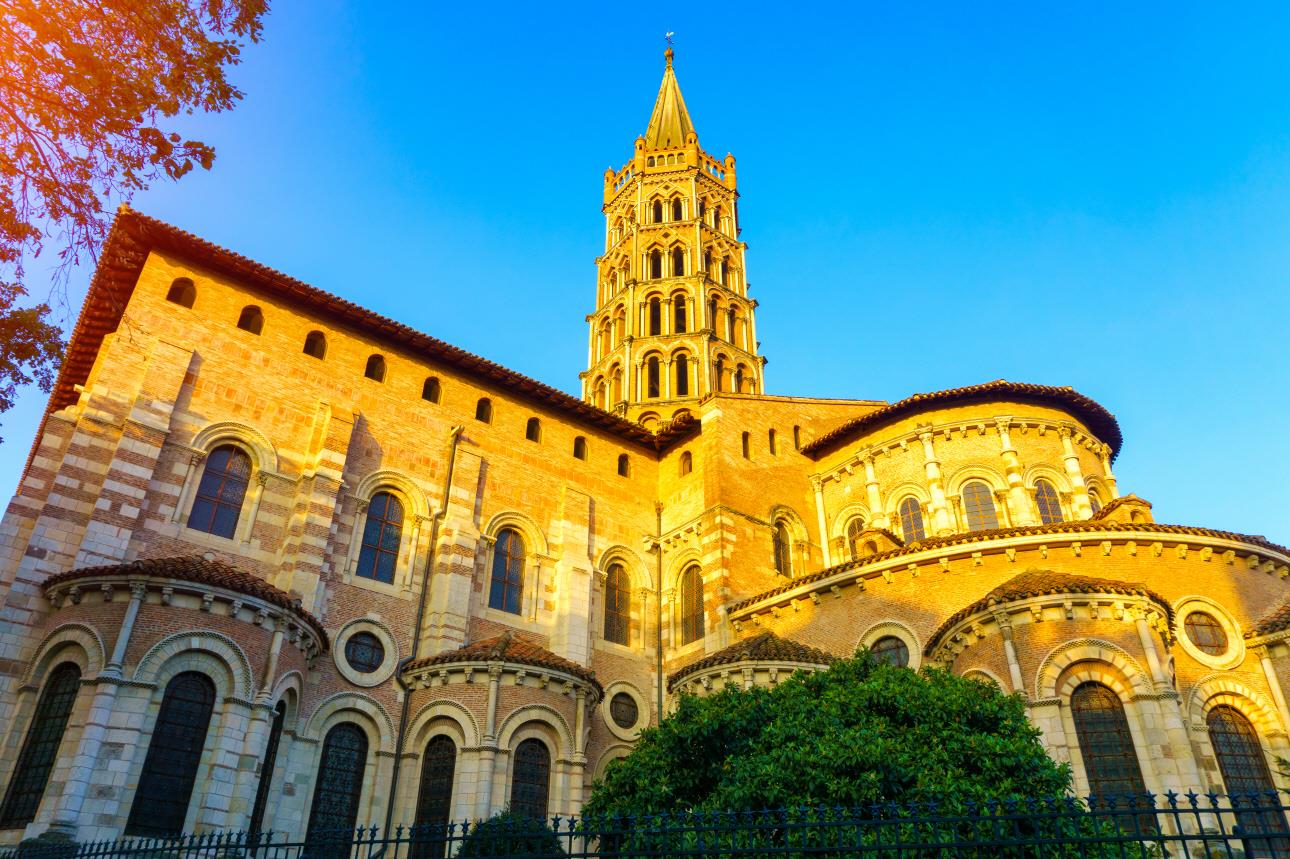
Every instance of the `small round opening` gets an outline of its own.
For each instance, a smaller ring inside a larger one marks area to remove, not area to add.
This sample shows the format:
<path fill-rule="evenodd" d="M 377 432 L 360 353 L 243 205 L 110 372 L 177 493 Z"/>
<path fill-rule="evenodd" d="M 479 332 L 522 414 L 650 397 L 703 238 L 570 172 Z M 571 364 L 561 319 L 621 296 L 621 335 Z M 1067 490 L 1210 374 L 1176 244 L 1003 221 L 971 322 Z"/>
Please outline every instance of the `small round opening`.
<path fill-rule="evenodd" d="M 616 725 L 624 729 L 629 729 L 635 726 L 639 719 L 639 708 L 634 698 L 625 692 L 619 692 L 610 699 L 610 715 Z"/>
<path fill-rule="evenodd" d="M 1225 653 L 1228 648 L 1227 634 L 1218 620 L 1211 614 L 1201 611 L 1195 611 L 1188 614 L 1184 622 L 1185 631 L 1188 638 L 1196 647 L 1205 653 L 1214 656 L 1219 656 Z"/>
<path fill-rule="evenodd" d="M 345 658 L 350 667 L 358 673 L 369 674 L 378 670 L 385 660 L 384 647 L 379 639 L 370 632 L 358 632 L 349 637 L 345 646 Z"/>

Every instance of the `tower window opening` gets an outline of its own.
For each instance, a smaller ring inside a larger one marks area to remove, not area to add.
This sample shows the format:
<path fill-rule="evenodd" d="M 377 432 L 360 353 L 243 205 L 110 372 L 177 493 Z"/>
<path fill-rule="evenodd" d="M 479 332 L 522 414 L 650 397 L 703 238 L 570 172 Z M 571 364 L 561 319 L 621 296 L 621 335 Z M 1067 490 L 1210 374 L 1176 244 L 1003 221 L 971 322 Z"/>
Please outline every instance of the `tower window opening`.
<path fill-rule="evenodd" d="M 677 198 L 672 201 L 672 221 L 679 221 L 683 220 L 683 205 L 681 199 Z"/>
<path fill-rule="evenodd" d="M 719 273 L 720 275 L 719 280 L 722 285 L 727 285 L 728 279 L 728 263 L 726 260 L 722 260 L 720 264 L 720 269 Z"/>
<path fill-rule="evenodd" d="M 573 443 L 573 456 L 577 459 L 586 461 L 587 457 L 587 443 L 585 437 L 581 436 L 576 436 Z"/>
<path fill-rule="evenodd" d="M 726 318 L 726 340 L 733 344 L 735 340 L 734 331 L 735 333 L 736 309 L 732 306 L 727 309 Z"/>
<path fill-rule="evenodd" d="M 661 251 L 656 249 L 650 253 L 650 277 L 653 279 L 659 279 L 663 277 L 663 256 Z"/>
<path fill-rule="evenodd" d="M 677 277 L 684 276 L 685 272 L 685 250 L 679 246 L 673 249 L 671 256 L 672 268 L 672 276 Z"/>
<path fill-rule="evenodd" d="M 702 638 L 704 634 L 704 608 L 702 574 L 698 565 L 692 565 L 682 573 L 680 587 L 681 596 L 680 629 L 682 645 L 689 644 Z"/>
<path fill-rule="evenodd" d="M 649 334 L 652 336 L 657 336 L 662 334 L 662 312 L 661 301 L 658 297 L 654 297 L 649 300 L 648 309 L 648 322 Z"/>
<path fill-rule="evenodd" d="M 626 477 L 630 476 L 630 460 L 627 454 L 620 454 L 617 460 L 617 474 L 622 477 Z"/>
<path fill-rule="evenodd" d="M 650 155 L 647 159 L 647 167 L 655 167 L 655 157 Z"/>
<path fill-rule="evenodd" d="M 661 223 L 663 220 L 663 206 L 661 201 L 657 200 L 653 203 L 651 215 L 652 215 L 652 223 Z"/>
<path fill-rule="evenodd" d="M 691 474 L 693 467 L 693 459 L 690 451 L 685 451 L 680 455 L 678 470 L 680 476 L 685 476 Z"/>
<path fill-rule="evenodd" d="M 675 392 L 677 396 L 689 396 L 689 362 L 686 355 L 682 354 L 674 358 L 675 376 Z"/>
<path fill-rule="evenodd" d="M 751 459 L 750 448 L 750 433 L 746 431 L 742 433 L 741 440 L 741 448 L 742 456 L 746 459 Z"/>
<path fill-rule="evenodd" d="M 704 251 L 703 262 L 703 270 L 706 275 L 710 276 L 712 271 L 712 259 L 711 250 Z"/>
<path fill-rule="evenodd" d="M 858 516 L 853 518 L 848 522 L 846 530 L 846 541 L 851 560 L 855 560 L 859 559 L 862 547 L 860 538 L 865 528 L 865 523 L 863 517 Z"/>
<path fill-rule="evenodd" d="M 504 528 L 499 533 L 494 547 L 489 596 L 489 607 L 513 614 L 521 614 L 526 554 L 524 541 L 519 532 L 511 528 Z"/>
<path fill-rule="evenodd" d="M 791 537 L 786 523 L 781 520 L 774 524 L 772 538 L 773 559 L 776 572 L 784 576 L 792 577 Z"/>
<path fill-rule="evenodd" d="M 424 381 L 422 396 L 423 400 L 437 404 L 441 401 L 441 382 L 435 377 L 429 377 Z"/>
<path fill-rule="evenodd" d="M 714 363 L 714 390 L 721 393 L 724 389 L 724 360 L 719 356 Z"/>
<path fill-rule="evenodd" d="M 741 364 L 736 367 L 734 376 L 733 391 L 736 393 L 744 393 L 744 379 L 745 373 L 744 366 Z"/>
<path fill-rule="evenodd" d="M 386 368 L 385 359 L 380 354 L 373 354 L 367 360 L 364 373 L 366 378 L 379 382 L 384 382 L 386 373 Z"/>
<path fill-rule="evenodd" d="M 701 200 L 698 203 L 698 216 L 701 220 L 705 217 L 706 211 L 706 205 L 705 201 Z"/>
<path fill-rule="evenodd" d="M 721 228 L 721 218 L 722 210 L 720 205 L 716 205 L 713 209 L 712 224 L 713 228 L 719 231 Z"/>
<path fill-rule="evenodd" d="M 777 454 L 776 447 L 776 432 L 773 428 L 768 430 L 768 448 L 770 455 L 774 456 Z"/>
<path fill-rule="evenodd" d="M 715 335 L 719 336 L 717 331 L 718 325 L 717 321 L 718 317 L 718 301 L 715 297 L 711 297 L 708 303 L 708 314 L 707 327 L 711 329 Z"/>
<path fill-rule="evenodd" d="M 237 327 L 240 329 L 256 335 L 261 335 L 264 321 L 263 313 L 260 308 L 254 305 L 250 305 L 243 308 L 239 316 Z"/>
<path fill-rule="evenodd" d="M 323 333 L 315 330 L 311 332 L 306 336 L 303 349 L 303 353 L 320 360 L 325 359 L 326 349 L 326 339 Z"/>
<path fill-rule="evenodd" d="M 651 356 L 647 361 L 647 389 L 646 396 L 649 398 L 657 398 L 661 395 L 660 388 L 660 362 L 658 356 Z"/>
<path fill-rule="evenodd" d="M 686 297 L 683 295 L 676 295 L 673 301 L 674 309 L 674 333 L 686 333 L 687 327 L 687 316 Z"/>
<path fill-rule="evenodd" d="M 166 300 L 184 307 L 190 309 L 194 306 L 196 295 L 195 285 L 190 278 L 179 278 L 173 281 L 167 292 Z"/>
<path fill-rule="evenodd" d="M 541 429 L 540 420 L 536 417 L 530 417 L 526 424 L 526 430 L 525 434 L 526 440 L 533 442 L 541 442 Z"/>
<path fill-rule="evenodd" d="M 794 450 L 801 451 L 801 428 L 798 424 L 793 427 L 793 438 Z"/>
<path fill-rule="evenodd" d="M 476 420 L 486 423 L 492 423 L 493 413 L 492 404 L 490 398 L 480 398 L 477 404 L 475 415 Z"/>

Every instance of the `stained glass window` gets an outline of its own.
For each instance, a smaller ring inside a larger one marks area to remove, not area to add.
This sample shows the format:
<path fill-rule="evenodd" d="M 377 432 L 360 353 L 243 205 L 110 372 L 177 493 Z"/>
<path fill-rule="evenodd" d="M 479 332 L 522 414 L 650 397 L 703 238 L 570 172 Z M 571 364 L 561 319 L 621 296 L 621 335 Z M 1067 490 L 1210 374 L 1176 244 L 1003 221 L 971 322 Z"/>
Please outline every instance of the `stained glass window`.
<path fill-rule="evenodd" d="M 0 828 L 16 828 L 24 826 L 35 818 L 57 756 L 66 726 L 79 689 L 81 672 L 78 666 L 72 663 L 63 663 L 50 672 L 31 721 L 0 811 Z"/>
<path fill-rule="evenodd" d="M 498 535 L 494 551 L 489 598 L 489 607 L 515 614 L 521 613 L 525 557 L 525 548 L 523 540 L 519 533 L 513 529 L 508 528 L 502 530 Z"/>
<path fill-rule="evenodd" d="M 346 722 L 335 725 L 329 730 L 324 740 L 308 824 L 307 836 L 310 840 L 334 838 L 343 839 L 343 851 L 339 855 L 348 856 L 358 815 L 361 792 L 368 753 L 368 738 L 357 724 Z"/>
<path fill-rule="evenodd" d="M 353 634 L 347 639 L 344 648 L 345 660 L 354 671 L 364 674 L 372 673 L 378 670 L 385 660 L 385 649 L 379 638 L 370 632 L 361 631 Z"/>
<path fill-rule="evenodd" d="M 1062 521 L 1062 513 L 1057 493 L 1051 482 L 1040 478 L 1035 483 L 1035 498 L 1042 524 L 1049 524 Z"/>
<path fill-rule="evenodd" d="M 787 527 L 784 522 L 780 521 L 775 523 L 772 536 L 773 544 L 773 555 L 775 568 L 778 573 L 785 576 L 792 576 L 791 537 Z"/>
<path fill-rule="evenodd" d="M 1244 715 L 1231 705 L 1219 705 L 1210 710 L 1206 718 L 1209 736 L 1218 762 L 1224 785 L 1234 807 L 1278 804 L 1272 799 L 1276 791 L 1262 746 L 1254 727 Z M 1247 839 L 1247 853 L 1256 856 L 1290 856 L 1290 840 L 1284 815 L 1278 810 L 1261 811 L 1247 810 L 1236 813 L 1243 834 L 1277 834 L 1283 836 L 1273 840 Z"/>
<path fill-rule="evenodd" d="M 865 523 L 862 517 L 855 517 L 848 522 L 846 532 L 847 543 L 851 559 L 854 560 L 859 557 L 860 549 L 860 536 L 863 532 L 865 528 Z"/>
<path fill-rule="evenodd" d="M 510 810 L 515 813 L 537 819 L 546 819 L 548 809 L 550 766 L 550 753 L 546 745 L 538 739 L 531 738 L 522 741 L 515 749 L 510 801 Z"/>
<path fill-rule="evenodd" d="M 357 576 L 387 583 L 393 583 L 400 549 L 404 512 L 401 502 L 390 492 L 378 492 L 372 496 L 368 507 L 356 572 Z"/>
<path fill-rule="evenodd" d="M 926 535 L 925 532 L 922 513 L 920 505 L 916 498 L 910 496 L 903 499 L 898 508 L 901 524 L 902 536 L 906 543 L 924 539 Z"/>
<path fill-rule="evenodd" d="M 629 578 L 624 566 L 618 562 L 608 567 L 605 583 L 605 603 L 604 638 L 609 641 L 625 645 L 629 644 L 630 634 L 631 595 Z"/>
<path fill-rule="evenodd" d="M 611 718 L 618 727 L 625 729 L 633 728 L 639 720 L 639 708 L 634 698 L 626 692 L 618 692 L 610 699 L 610 710 Z"/>
<path fill-rule="evenodd" d="M 239 516 L 249 482 L 252 467 L 250 458 L 245 452 L 233 445 L 221 445 L 213 450 L 207 458 L 187 522 L 189 528 L 231 539 L 235 536 Z"/>
<path fill-rule="evenodd" d="M 1084 767 L 1091 794 L 1104 797 L 1126 797 L 1141 796 L 1146 790 L 1133 740 L 1121 701 L 1114 691 L 1100 683 L 1089 681 L 1078 686 L 1071 695 L 1071 710 Z"/>
<path fill-rule="evenodd" d="M 167 685 L 149 744 L 125 831 L 127 835 L 161 837 L 182 834 L 206 739 L 214 704 L 215 688 L 209 677 L 197 672 L 185 672 L 175 676 Z"/>
<path fill-rule="evenodd" d="M 1222 656 L 1228 650 L 1228 637 L 1220 622 L 1211 614 L 1201 611 L 1193 611 L 1188 613 L 1184 621 L 1184 626 L 1187 637 L 1197 648 L 1206 653 L 1215 656 Z"/>
<path fill-rule="evenodd" d="M 909 663 L 909 652 L 908 647 L 904 640 L 897 636 L 888 635 L 879 638 L 869 647 L 870 651 L 879 661 L 884 662 L 896 667 L 907 667 Z"/>
<path fill-rule="evenodd" d="M 415 842 L 412 855 L 416 859 L 423 857 L 439 857 L 444 855 L 445 837 L 452 814 L 452 801 L 457 749 L 453 740 L 447 735 L 439 734 L 430 739 L 423 754 L 413 837 Z"/>
<path fill-rule="evenodd" d="M 700 569 L 696 564 L 687 568 L 681 575 L 681 634 L 682 644 L 688 644 L 703 637 L 704 633 L 704 614 L 702 578 Z"/>
<path fill-rule="evenodd" d="M 972 481 L 964 485 L 962 492 L 962 500 L 967 519 L 969 531 L 975 531 L 997 529 L 999 525 L 992 492 L 986 483 L 979 481 Z"/>

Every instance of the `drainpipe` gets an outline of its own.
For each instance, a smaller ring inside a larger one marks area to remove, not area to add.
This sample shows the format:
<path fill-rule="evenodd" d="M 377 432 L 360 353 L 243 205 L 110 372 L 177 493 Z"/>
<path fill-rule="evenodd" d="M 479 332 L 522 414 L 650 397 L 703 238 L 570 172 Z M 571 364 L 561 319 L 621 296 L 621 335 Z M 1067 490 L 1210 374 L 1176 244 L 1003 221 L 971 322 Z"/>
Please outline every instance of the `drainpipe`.
<path fill-rule="evenodd" d="M 449 436 L 450 444 L 449 457 L 439 509 L 432 518 L 429 545 L 423 572 L 423 578 L 408 656 L 396 665 L 395 680 L 403 692 L 403 699 L 398 727 L 391 780 L 383 831 L 388 834 L 391 828 L 400 776 L 401 763 L 408 720 L 410 716 L 411 697 L 410 690 L 403 677 L 403 669 L 418 657 L 422 631 L 438 535 L 449 501 L 457 449 L 464 426 L 459 425 L 451 428 Z"/>
<path fill-rule="evenodd" d="M 656 648 L 657 700 L 657 717 L 660 723 L 663 717 L 664 697 L 663 666 L 663 630 L 662 583 L 663 567 L 662 522 L 663 504 L 656 501 L 656 590 Z"/>

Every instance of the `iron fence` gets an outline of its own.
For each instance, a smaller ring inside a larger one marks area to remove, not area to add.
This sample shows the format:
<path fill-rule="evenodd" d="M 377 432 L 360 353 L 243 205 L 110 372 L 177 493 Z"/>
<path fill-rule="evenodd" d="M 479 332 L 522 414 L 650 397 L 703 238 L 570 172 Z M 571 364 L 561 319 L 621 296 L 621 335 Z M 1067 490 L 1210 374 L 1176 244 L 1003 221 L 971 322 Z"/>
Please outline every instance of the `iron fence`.
<path fill-rule="evenodd" d="M 36 839 L 0 851 L 0 859 L 441 859 L 495 856 L 559 859 L 641 859 L 648 857 L 786 857 L 790 859 L 861 856 L 890 857 L 969 857 L 1167 857 L 1290 858 L 1289 807 L 1277 792 L 1256 795 L 1176 794 L 1119 798 L 1075 798 L 875 805 L 726 812 L 701 812 L 589 818 L 556 817 L 547 822 L 512 817 L 489 824 L 457 823 L 400 827 L 382 834 L 375 826 L 340 832 L 312 833 L 300 840 L 280 833 L 215 832 L 166 838 L 124 838 L 110 841 L 65 843 Z"/>

